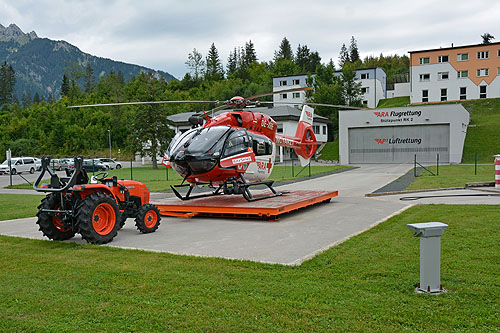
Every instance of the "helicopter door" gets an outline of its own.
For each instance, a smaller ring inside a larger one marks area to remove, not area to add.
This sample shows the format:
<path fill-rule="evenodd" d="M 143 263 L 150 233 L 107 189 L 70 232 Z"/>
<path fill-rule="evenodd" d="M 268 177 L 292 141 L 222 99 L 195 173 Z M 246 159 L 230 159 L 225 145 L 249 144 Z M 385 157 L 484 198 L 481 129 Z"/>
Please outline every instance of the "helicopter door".
<path fill-rule="evenodd" d="M 251 146 L 251 141 L 245 129 L 240 129 L 242 130 L 237 130 L 230 134 L 225 143 L 221 161 L 221 167 L 225 168 L 230 167 L 237 166 L 246 170 L 246 166 L 248 163 L 255 162 L 255 155 L 252 151 Z"/>

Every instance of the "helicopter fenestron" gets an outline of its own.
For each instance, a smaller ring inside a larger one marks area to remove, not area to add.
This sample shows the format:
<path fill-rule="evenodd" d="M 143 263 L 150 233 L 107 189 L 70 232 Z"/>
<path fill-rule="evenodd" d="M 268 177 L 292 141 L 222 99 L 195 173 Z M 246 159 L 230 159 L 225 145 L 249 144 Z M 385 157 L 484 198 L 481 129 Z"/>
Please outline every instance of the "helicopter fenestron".
<path fill-rule="evenodd" d="M 345 106 L 309 103 L 293 103 L 303 105 L 301 114 L 295 136 L 287 136 L 277 132 L 277 124 L 269 115 L 258 112 L 252 112 L 248 106 L 256 106 L 260 104 L 274 104 L 270 102 L 252 101 L 253 99 L 279 93 L 312 89 L 307 87 L 279 91 L 245 98 L 237 96 L 227 101 L 167 101 L 116 103 L 76 106 L 79 107 L 146 104 L 163 103 L 217 103 L 222 105 L 212 110 L 213 112 L 228 108 L 234 109 L 210 118 L 204 111 L 205 119 L 198 115 L 190 117 L 189 122 L 193 125 L 191 129 L 183 133 L 177 133 L 166 151 L 162 162 L 166 167 L 174 169 L 184 180 L 180 185 L 170 186 L 178 198 L 185 200 L 221 194 L 241 194 L 248 202 L 283 195 L 272 187 L 273 181 L 268 179 L 275 163 L 276 145 L 292 148 L 304 167 L 314 155 L 318 144 L 312 128 L 314 110 L 311 106 L 320 105 L 346 108 Z M 258 185 L 265 185 L 272 193 L 265 195 L 253 196 L 248 188 Z M 207 185 L 213 190 L 208 193 L 193 194 L 193 190 L 200 185 Z M 190 187 L 184 196 L 177 189 L 181 187 Z M 291 104 L 291 103 L 273 103 L 276 104 Z"/>

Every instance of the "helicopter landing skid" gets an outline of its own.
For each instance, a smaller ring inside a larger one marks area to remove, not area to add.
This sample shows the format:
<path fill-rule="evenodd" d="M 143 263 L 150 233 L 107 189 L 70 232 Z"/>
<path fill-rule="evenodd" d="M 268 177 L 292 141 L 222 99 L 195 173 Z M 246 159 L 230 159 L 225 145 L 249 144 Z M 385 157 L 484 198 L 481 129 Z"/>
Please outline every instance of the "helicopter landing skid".
<path fill-rule="evenodd" d="M 222 194 L 218 191 L 220 191 L 222 187 L 222 185 L 220 186 L 214 191 L 210 193 L 202 194 L 191 196 L 192 189 L 197 185 L 193 184 L 186 184 L 184 185 L 177 185 L 171 186 L 171 188 L 175 195 L 180 199 L 184 201 L 187 200 L 200 198 L 209 197 Z M 175 188 L 176 187 L 185 187 L 189 185 L 189 189 L 186 195 L 184 196 L 178 192 Z"/>
<path fill-rule="evenodd" d="M 191 184 L 171 185 L 171 189 L 178 198 L 184 201 L 194 199 L 214 196 L 222 194 L 221 189 L 223 190 L 223 194 L 230 195 L 237 194 L 241 194 L 247 201 L 251 202 L 283 195 L 283 192 L 277 192 L 272 186 L 274 182 L 272 180 L 257 182 L 247 182 L 242 173 L 240 174 L 241 180 L 239 180 L 235 177 L 228 178 L 225 182 L 212 192 L 204 194 L 192 195 L 191 194 L 196 184 L 192 183 Z M 262 196 L 254 197 L 249 189 L 252 186 L 258 186 L 261 185 L 265 185 L 271 190 L 272 194 Z M 189 187 L 187 194 L 184 196 L 176 190 L 176 188 L 183 187 Z"/>
<path fill-rule="evenodd" d="M 224 194 L 242 194 L 245 199 L 250 202 L 274 197 L 283 195 L 283 192 L 277 192 L 271 185 L 275 182 L 271 180 L 258 182 L 247 182 L 243 175 L 244 174 L 240 174 L 241 181 L 239 181 L 234 177 L 229 178 L 223 185 Z M 254 197 L 249 189 L 250 186 L 265 185 L 271 190 L 272 194 L 264 196 Z"/>

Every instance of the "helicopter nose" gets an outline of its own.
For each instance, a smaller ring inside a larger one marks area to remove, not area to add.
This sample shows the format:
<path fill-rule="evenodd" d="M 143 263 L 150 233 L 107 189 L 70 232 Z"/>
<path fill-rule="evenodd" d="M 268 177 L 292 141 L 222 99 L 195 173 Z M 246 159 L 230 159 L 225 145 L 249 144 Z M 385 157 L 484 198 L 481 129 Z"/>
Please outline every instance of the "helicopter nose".
<path fill-rule="evenodd" d="M 172 166 L 183 176 L 190 175 L 194 175 L 206 173 L 213 169 L 217 163 L 216 159 L 204 157 L 189 155 L 191 154 L 178 154 L 171 159 Z"/>

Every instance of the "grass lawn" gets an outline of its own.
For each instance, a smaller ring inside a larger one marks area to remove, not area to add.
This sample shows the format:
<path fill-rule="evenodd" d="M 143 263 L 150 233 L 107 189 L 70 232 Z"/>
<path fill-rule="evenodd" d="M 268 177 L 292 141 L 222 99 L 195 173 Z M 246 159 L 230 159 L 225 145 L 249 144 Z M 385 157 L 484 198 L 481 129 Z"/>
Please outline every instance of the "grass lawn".
<path fill-rule="evenodd" d="M 404 107 L 409 105 L 410 104 L 410 100 L 409 96 L 401 96 L 403 97 L 398 97 L 385 99 L 381 99 L 378 104 L 376 108 L 381 108 L 400 107 Z"/>
<path fill-rule="evenodd" d="M 199 258 L 89 245 L 0 237 L 0 293 L 0 331 L 174 331 L 384 331 L 498 331 L 500 327 L 500 270 L 498 233 L 500 212 L 497 206 L 460 206 L 435 205 L 415 207 L 342 244 L 323 253 L 299 267 L 291 267 L 209 258 Z M 441 280 L 448 293 L 439 295 L 416 294 L 413 290 L 419 279 L 419 240 L 413 237 L 405 224 L 426 221 L 440 221 L 449 225 L 442 238 Z"/>
<path fill-rule="evenodd" d="M 0 194 L 0 221 L 4 220 L 31 217 L 35 216 L 37 212 L 37 208 L 41 201 L 44 196 L 42 195 L 35 195 L 13 194 Z"/>
<path fill-rule="evenodd" d="M 478 165 L 477 170 L 477 175 L 475 175 L 475 169 L 474 165 L 443 165 L 439 167 L 439 176 L 434 176 L 427 172 L 419 169 L 419 178 L 418 176 L 406 190 L 436 189 L 437 188 L 460 187 L 464 187 L 467 182 L 477 182 L 494 181 L 495 177 L 494 169 L 494 165 Z M 436 166 L 426 167 L 431 171 L 436 174 L 437 169 Z"/>
<path fill-rule="evenodd" d="M 321 154 L 319 159 L 322 160 L 334 160 L 339 161 L 339 140 L 335 140 L 337 141 L 327 142 L 325 146 L 321 151 L 320 154 Z"/>
<path fill-rule="evenodd" d="M 132 169 L 132 179 L 131 176 L 130 168 L 124 168 L 117 170 L 108 171 L 110 176 L 116 176 L 120 179 L 131 179 L 145 183 L 149 188 L 151 192 L 158 192 L 170 190 L 170 185 L 180 184 L 182 182 L 182 178 L 174 171 L 172 169 L 168 169 L 168 182 L 167 179 L 167 169 L 161 165 L 158 170 L 153 170 L 151 166 L 147 167 L 136 167 Z M 295 165 L 293 169 L 289 161 L 286 165 L 275 165 L 269 179 L 277 181 L 282 181 L 303 178 L 309 176 L 309 169 L 306 167 L 303 171 L 301 165 Z M 328 165 L 329 166 L 311 166 L 311 176 L 331 173 L 338 170 L 346 169 L 352 167 Z M 32 186 L 28 184 L 21 184 L 19 185 L 8 186 L 7 188 L 24 189 L 32 189 Z M 49 183 L 49 179 L 41 182 Z"/>

